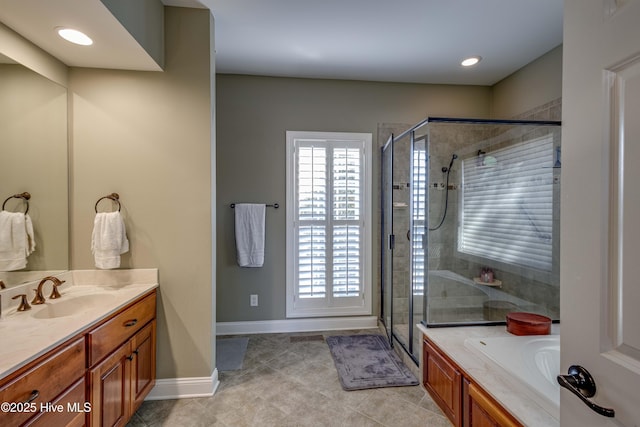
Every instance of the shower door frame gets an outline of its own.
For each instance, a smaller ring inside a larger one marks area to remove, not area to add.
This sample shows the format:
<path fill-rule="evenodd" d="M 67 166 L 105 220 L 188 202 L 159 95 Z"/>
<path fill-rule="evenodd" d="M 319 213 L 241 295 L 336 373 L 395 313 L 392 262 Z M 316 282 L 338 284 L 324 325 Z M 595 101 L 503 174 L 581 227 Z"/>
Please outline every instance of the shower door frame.
<path fill-rule="evenodd" d="M 404 132 L 397 138 L 392 134 L 387 142 L 381 149 L 381 217 L 381 311 L 380 317 L 385 329 L 390 346 L 394 347 L 394 339 L 403 349 L 408 356 L 419 366 L 419 354 L 413 354 L 419 351 L 419 344 L 414 350 L 414 276 L 415 272 L 413 243 L 410 238 L 408 261 L 409 259 L 408 308 L 408 318 L 403 320 L 407 320 L 407 339 L 405 343 L 403 338 L 394 332 L 395 314 L 393 309 L 394 303 L 393 257 L 395 244 L 393 199 L 394 147 L 395 142 L 409 135 L 409 171 L 410 193 L 408 209 L 409 228 L 406 236 L 413 236 L 414 223 L 413 212 L 414 205 L 413 188 L 413 153 L 415 146 L 415 130 L 421 125 Z M 385 184 L 386 161 L 391 163 L 391 178 L 390 185 Z M 427 139 L 425 135 L 425 148 L 427 148 Z M 403 238 L 404 232 L 398 235 Z M 390 159 L 384 157 L 390 154 Z"/>
<path fill-rule="evenodd" d="M 381 283 L 381 305 L 380 318 L 385 330 L 389 343 L 393 348 L 393 334 L 392 330 L 393 320 L 393 251 L 395 239 L 393 232 L 393 186 L 394 136 L 392 133 L 387 142 L 381 149 L 381 229 L 381 273 L 380 279 Z M 390 160 L 389 160 L 391 172 L 388 189 L 387 190 L 385 182 L 386 161 L 385 153 L 389 149 Z M 388 215 L 390 232 L 389 234 L 385 228 L 387 217 Z M 387 257 L 391 260 L 386 266 Z M 388 323 L 386 309 L 388 309 Z M 388 281 L 386 280 L 387 276 L 391 279 Z M 386 292 L 388 286 L 388 292 Z"/>

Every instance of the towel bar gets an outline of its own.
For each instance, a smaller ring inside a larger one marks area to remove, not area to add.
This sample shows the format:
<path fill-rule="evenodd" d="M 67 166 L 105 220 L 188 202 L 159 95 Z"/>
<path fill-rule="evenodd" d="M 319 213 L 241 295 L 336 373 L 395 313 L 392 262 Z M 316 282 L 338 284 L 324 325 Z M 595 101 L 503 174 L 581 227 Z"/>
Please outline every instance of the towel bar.
<path fill-rule="evenodd" d="M 280 208 L 278 203 L 273 203 L 275 204 L 266 204 L 266 207 L 272 207 L 276 209 Z M 236 203 L 229 204 L 231 208 L 235 208 Z"/>

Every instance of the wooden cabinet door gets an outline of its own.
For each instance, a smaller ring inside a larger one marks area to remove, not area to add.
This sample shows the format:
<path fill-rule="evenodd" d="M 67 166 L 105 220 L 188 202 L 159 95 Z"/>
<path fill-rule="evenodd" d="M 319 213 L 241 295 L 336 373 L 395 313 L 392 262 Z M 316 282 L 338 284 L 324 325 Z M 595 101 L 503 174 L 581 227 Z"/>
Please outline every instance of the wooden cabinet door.
<path fill-rule="evenodd" d="M 483 389 L 465 379 L 464 388 L 464 399 L 465 405 L 464 416 L 465 420 L 464 427 L 522 427 L 522 425 L 517 421 L 488 395 Z"/>
<path fill-rule="evenodd" d="M 132 354 L 130 341 L 128 341 L 90 371 L 90 400 L 92 409 L 91 414 L 91 425 L 98 427 L 114 427 L 125 426 L 131 414 L 131 360 Z"/>
<path fill-rule="evenodd" d="M 423 383 L 425 387 L 430 393 L 433 399 L 439 406 L 455 427 L 460 427 L 462 424 L 462 412 L 461 408 L 462 394 L 462 377 L 460 371 L 451 363 L 433 346 L 426 339 L 423 343 Z"/>
<path fill-rule="evenodd" d="M 156 347 L 155 338 L 156 338 L 155 329 L 156 323 L 154 319 L 132 338 L 133 357 L 132 362 L 132 373 L 131 384 L 132 402 L 131 413 L 133 414 L 143 402 L 144 398 L 155 384 Z"/>

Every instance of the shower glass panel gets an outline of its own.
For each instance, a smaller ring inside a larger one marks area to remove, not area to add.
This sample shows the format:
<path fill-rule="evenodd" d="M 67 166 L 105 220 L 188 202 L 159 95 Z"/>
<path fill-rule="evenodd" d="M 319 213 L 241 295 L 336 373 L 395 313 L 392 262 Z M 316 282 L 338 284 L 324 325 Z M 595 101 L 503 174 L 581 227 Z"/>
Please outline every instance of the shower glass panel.
<path fill-rule="evenodd" d="M 561 147 L 559 122 L 482 121 L 450 119 L 429 119 L 428 212 L 426 296 L 422 317 L 427 326 L 503 323 L 508 312 L 523 311 L 545 315 L 555 320 L 559 320 L 559 236 Z"/>
<path fill-rule="evenodd" d="M 381 285 L 381 299 L 382 303 L 381 312 L 381 318 L 387 333 L 388 339 L 392 341 L 391 330 L 391 316 L 392 312 L 391 303 L 392 299 L 393 255 L 393 217 L 392 213 L 393 173 L 393 136 L 391 136 L 388 143 L 383 147 L 382 152 L 381 207 L 382 206 L 381 224 L 382 222 L 381 261 L 382 270 Z"/>
<path fill-rule="evenodd" d="M 416 138 L 414 131 L 395 138 L 392 133 L 389 141 L 382 150 L 382 179 L 381 183 L 382 223 L 381 255 L 382 275 L 382 319 L 392 345 L 399 344 L 416 363 L 419 357 L 419 333 L 417 326 L 423 319 L 425 288 L 426 251 L 427 195 L 427 165 L 428 153 L 425 135 Z"/>
<path fill-rule="evenodd" d="M 422 323 L 429 327 L 505 323 L 508 312 L 523 311 L 545 315 L 554 320 L 559 320 L 559 237 L 561 153 L 560 122 L 520 121 L 430 118 L 412 127 L 386 123 L 379 127 L 379 140 L 388 140 L 382 150 L 381 179 L 381 318 L 392 345 L 399 344 L 417 364 L 420 346 L 417 324 Z"/>
<path fill-rule="evenodd" d="M 404 137 L 396 138 L 394 145 L 392 207 L 394 246 L 392 258 L 393 267 L 392 284 L 392 318 L 391 327 L 394 339 L 408 351 L 412 355 L 411 342 L 412 327 L 411 256 L 411 159 L 412 135 L 407 133 Z"/>
<path fill-rule="evenodd" d="M 417 327 L 423 318 L 425 297 L 428 248 L 427 244 L 428 204 L 428 160 L 429 156 L 427 136 L 417 136 L 413 133 L 411 167 L 411 285 L 412 309 L 409 327 L 413 328 L 411 350 L 415 357 L 419 357 L 420 339 L 421 334 Z"/>

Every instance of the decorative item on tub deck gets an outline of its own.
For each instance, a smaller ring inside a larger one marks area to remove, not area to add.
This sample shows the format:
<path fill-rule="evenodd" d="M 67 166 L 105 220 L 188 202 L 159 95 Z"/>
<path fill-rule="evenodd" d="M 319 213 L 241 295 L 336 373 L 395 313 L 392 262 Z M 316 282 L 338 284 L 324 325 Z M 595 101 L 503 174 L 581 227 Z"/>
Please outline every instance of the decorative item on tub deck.
<path fill-rule="evenodd" d="M 506 315 L 507 325 L 507 331 L 515 335 L 548 335 L 551 331 L 551 320 L 549 317 L 533 313 L 517 312 L 511 312 Z"/>
<path fill-rule="evenodd" d="M 28 214 L 29 206 L 30 193 L 25 192 L 13 195 L 4 200 L 0 214 L 0 271 L 10 271 L 19 270 L 25 268 L 27 264 L 27 258 L 35 249 L 35 241 L 32 221 Z M 13 198 L 21 199 L 26 203 L 25 212 L 9 212 L 5 210 L 6 203 Z"/>
<path fill-rule="evenodd" d="M 94 256 L 96 267 L 102 269 L 112 269 L 120 267 L 120 255 L 129 251 L 129 243 L 126 234 L 125 224 L 120 213 L 121 206 L 118 193 L 112 193 L 101 198 L 96 202 L 95 207 L 96 215 L 94 221 L 94 226 L 92 236 L 91 248 Z M 108 212 L 98 212 L 98 203 L 104 199 L 109 199 L 117 203 L 118 207 L 118 211 Z"/>

